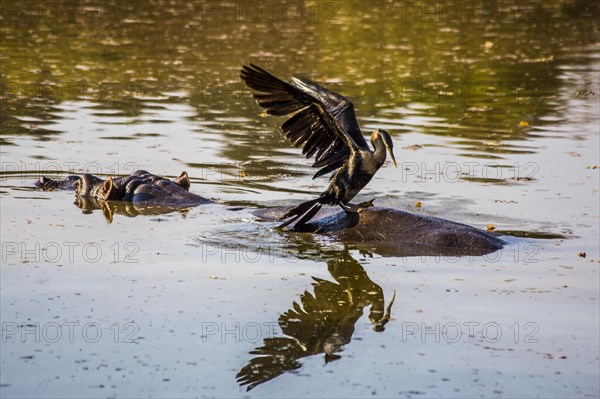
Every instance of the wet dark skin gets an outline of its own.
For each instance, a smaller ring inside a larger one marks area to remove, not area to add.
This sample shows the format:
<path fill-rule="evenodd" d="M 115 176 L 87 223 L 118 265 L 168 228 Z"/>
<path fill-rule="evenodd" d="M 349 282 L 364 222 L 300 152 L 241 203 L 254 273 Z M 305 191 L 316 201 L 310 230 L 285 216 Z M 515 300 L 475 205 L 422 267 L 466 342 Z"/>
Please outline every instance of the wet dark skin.
<path fill-rule="evenodd" d="M 336 207 L 324 207 L 317 212 L 312 220 L 304 224 L 299 231 L 324 235 L 349 243 L 370 248 L 376 246 L 380 253 L 394 256 L 447 255 L 481 255 L 493 252 L 501 248 L 504 242 L 494 234 L 466 225 L 438 218 L 392 209 L 371 206 L 363 209 L 360 214 L 352 212 L 341 211 Z M 188 191 L 190 186 L 190 179 L 184 171 L 177 179 L 171 180 L 143 171 L 137 171 L 128 176 L 102 179 L 94 175 L 70 176 L 63 180 L 54 180 L 43 177 L 36 183 L 36 187 L 46 190 L 76 190 L 76 204 L 86 213 L 91 213 L 95 209 L 101 209 L 110 223 L 116 213 L 128 216 L 168 213 L 183 210 L 190 207 L 214 203 L 214 201 Z M 277 221 L 297 207 L 289 206 L 258 209 L 246 209 L 265 222 Z M 225 208 L 225 210 L 242 211 L 246 208 Z"/>
<path fill-rule="evenodd" d="M 69 176 L 63 180 L 53 180 L 42 176 L 35 186 L 47 191 L 54 190 L 75 190 L 77 198 L 91 198 L 106 201 L 120 201 L 143 205 L 192 206 L 210 203 L 210 200 L 189 192 L 190 180 L 186 172 L 182 172 L 177 179 L 171 180 L 155 175 L 143 170 L 138 170 L 127 176 L 115 178 L 108 177 L 104 179 L 88 174 L 81 176 Z"/>

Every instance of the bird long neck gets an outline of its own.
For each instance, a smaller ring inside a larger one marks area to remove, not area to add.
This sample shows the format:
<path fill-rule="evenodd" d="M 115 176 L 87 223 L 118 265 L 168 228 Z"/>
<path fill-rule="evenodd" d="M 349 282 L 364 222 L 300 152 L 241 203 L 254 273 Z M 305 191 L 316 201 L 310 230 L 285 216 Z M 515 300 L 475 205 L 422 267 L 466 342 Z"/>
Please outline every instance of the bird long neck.
<path fill-rule="evenodd" d="M 374 155 L 373 159 L 374 159 L 377 166 L 378 167 L 380 167 L 385 162 L 387 153 L 387 149 L 382 138 L 381 137 L 377 137 L 376 139 L 371 141 L 375 151 L 374 150 Z"/>

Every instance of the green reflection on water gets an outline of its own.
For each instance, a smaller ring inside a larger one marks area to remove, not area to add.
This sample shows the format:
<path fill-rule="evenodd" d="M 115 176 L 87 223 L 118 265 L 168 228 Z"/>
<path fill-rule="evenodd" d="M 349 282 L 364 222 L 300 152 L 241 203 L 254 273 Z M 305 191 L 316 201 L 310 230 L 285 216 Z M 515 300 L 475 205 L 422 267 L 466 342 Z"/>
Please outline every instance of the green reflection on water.
<path fill-rule="evenodd" d="M 223 2 L 189 3 L 158 1 L 77 3 L 69 7 L 56 3 L 7 1 L 3 3 L 1 58 L 2 112 L 0 118 L 3 134 L 48 136 L 57 133 L 49 127 L 62 101 L 86 99 L 97 103 L 98 109 L 117 110 L 128 116 L 137 116 L 151 104 L 189 103 L 197 113 L 190 118 L 197 122 L 213 121 L 220 140 L 238 144 L 223 148 L 221 156 L 230 161 L 246 161 L 253 155 L 266 155 L 288 144 L 272 132 L 276 122 L 256 122 L 257 111 L 238 79 L 239 64 L 252 60 L 282 75 L 303 74 L 349 96 L 356 104 L 358 117 L 366 131 L 380 125 L 395 134 L 411 131 L 463 138 L 463 144 L 457 146 L 466 152 L 500 153 L 516 151 L 509 141 L 527 139 L 531 129 L 519 124 L 544 125 L 543 117 L 565 113 L 565 100 L 557 95 L 564 85 L 572 86 L 572 92 L 584 93 L 590 82 L 569 82 L 562 78 L 565 66 L 586 68 L 595 56 L 599 7 L 593 2 L 566 0 L 554 2 L 532 2 L 504 1 L 487 4 L 475 2 L 336 2 L 332 1 L 275 3 L 269 11 L 263 3 Z M 255 133 L 266 146 L 257 151 Z"/>

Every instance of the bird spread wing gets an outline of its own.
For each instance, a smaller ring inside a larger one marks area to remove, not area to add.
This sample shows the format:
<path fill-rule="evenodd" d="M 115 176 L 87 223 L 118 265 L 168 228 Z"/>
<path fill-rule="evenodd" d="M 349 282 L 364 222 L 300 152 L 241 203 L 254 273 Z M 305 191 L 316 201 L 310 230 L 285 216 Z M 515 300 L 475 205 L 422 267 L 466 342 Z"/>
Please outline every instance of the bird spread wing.
<path fill-rule="evenodd" d="M 293 114 L 282 126 L 282 130 L 288 139 L 297 147 L 302 147 L 302 152 L 307 158 L 316 157 L 313 166 L 320 169 L 313 178 L 332 172 L 342 166 L 352 151 L 363 150 L 370 150 L 360 130 L 355 114 L 353 104 L 341 95 L 330 91 L 315 83 L 305 79 L 293 78 L 289 83 L 281 80 L 258 66 L 251 64 L 242 68 L 240 77 L 250 88 L 258 91 L 253 96 L 261 107 L 265 108 L 268 114 L 278 116 Z"/>

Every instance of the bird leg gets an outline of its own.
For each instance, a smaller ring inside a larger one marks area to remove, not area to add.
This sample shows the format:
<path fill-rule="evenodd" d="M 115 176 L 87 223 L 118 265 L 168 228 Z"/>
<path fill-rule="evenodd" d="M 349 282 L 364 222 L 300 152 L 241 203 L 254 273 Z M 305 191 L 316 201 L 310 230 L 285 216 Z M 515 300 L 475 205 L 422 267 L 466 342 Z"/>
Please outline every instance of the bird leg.
<path fill-rule="evenodd" d="M 339 202 L 338 205 L 348 213 L 358 213 L 358 210 L 357 205 L 349 204 L 345 204 L 341 202 Z"/>
<path fill-rule="evenodd" d="M 353 204 L 349 203 L 345 204 L 341 202 L 339 204 L 346 212 L 351 213 L 358 213 L 362 211 L 363 209 L 374 206 L 373 203 L 374 199 L 372 199 L 372 200 L 359 203 L 360 204 Z"/>
<path fill-rule="evenodd" d="M 373 203 L 374 199 L 370 199 L 372 200 L 362 202 L 357 205 L 359 212 L 363 209 L 371 207 L 375 206 L 374 205 Z"/>
<path fill-rule="evenodd" d="M 390 302 L 387 307 L 385 311 L 384 315 L 381 319 L 372 321 L 374 325 L 373 328 L 374 331 L 380 332 L 385 330 L 385 325 L 390 321 L 391 317 L 391 310 L 395 300 L 396 294 L 396 290 L 394 290 L 394 292 Z"/>

